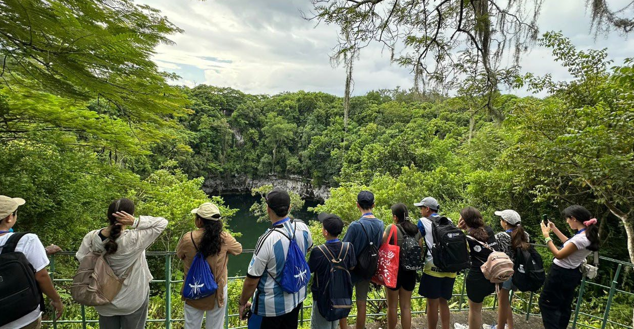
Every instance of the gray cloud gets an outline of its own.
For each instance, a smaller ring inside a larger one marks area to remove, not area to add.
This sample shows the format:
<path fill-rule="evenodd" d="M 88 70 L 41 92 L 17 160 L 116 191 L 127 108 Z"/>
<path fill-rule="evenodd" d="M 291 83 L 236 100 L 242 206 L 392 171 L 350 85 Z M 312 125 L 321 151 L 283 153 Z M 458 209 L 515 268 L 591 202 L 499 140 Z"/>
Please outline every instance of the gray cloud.
<path fill-rule="evenodd" d="M 264 1 L 244 0 L 141 0 L 137 2 L 157 8 L 175 24 L 186 31 L 181 34 L 172 36 L 175 46 L 162 45 L 157 48 L 156 63 L 164 70 L 180 74 L 184 78 L 177 83 L 191 85 L 203 83 L 231 87 L 247 92 L 274 94 L 279 92 L 303 90 L 322 91 L 339 95 L 343 95 L 345 75 L 343 67 L 332 68 L 329 56 L 337 40 L 337 28 L 304 20 L 299 12 L 309 12 L 311 8 L 310 0 L 268 0 Z M 590 33 L 590 19 L 583 4 L 577 0 L 545 1 L 539 23 L 541 31 L 560 30 L 580 49 L 597 48 L 607 48 L 612 59 L 618 64 L 634 52 L 634 42 L 616 33 L 595 39 Z M 399 87 L 408 88 L 413 84 L 410 70 L 390 63 L 390 54 L 377 44 L 363 49 L 359 60 L 355 65 L 355 94 L 362 94 L 374 89 Z M 522 57 L 521 63 L 523 71 L 541 75 L 549 73 L 556 79 L 562 80 L 570 78 L 565 69 L 555 62 L 547 49 L 536 47 Z"/>

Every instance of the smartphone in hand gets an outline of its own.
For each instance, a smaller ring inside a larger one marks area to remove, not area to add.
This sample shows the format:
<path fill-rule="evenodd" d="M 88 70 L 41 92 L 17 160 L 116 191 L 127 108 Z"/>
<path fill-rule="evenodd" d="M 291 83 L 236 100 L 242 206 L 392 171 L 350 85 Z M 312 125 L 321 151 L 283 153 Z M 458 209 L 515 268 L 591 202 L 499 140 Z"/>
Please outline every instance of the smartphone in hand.
<path fill-rule="evenodd" d="M 542 216 L 542 220 L 544 225 L 547 226 L 549 225 L 548 215 L 547 214 L 543 214 Z"/>

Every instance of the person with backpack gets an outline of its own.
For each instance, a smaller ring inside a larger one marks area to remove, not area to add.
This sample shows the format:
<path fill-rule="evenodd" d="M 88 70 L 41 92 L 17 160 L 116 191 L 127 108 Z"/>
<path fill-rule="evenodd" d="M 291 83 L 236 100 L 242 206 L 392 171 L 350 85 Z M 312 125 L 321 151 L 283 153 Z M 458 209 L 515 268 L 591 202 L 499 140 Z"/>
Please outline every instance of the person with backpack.
<path fill-rule="evenodd" d="M 571 316 L 572 304 L 575 294 L 575 290 L 582 280 L 582 274 L 580 269 L 588 255 L 599 250 L 599 229 L 597 221 L 585 207 L 578 205 L 573 205 L 564 209 L 563 214 L 569 227 L 577 232 L 570 238 L 566 237 L 550 220 L 546 226 L 542 221 L 541 229 L 549 251 L 554 255 L 554 260 L 547 277 L 539 300 L 539 304 L 545 329 L 563 329 L 567 327 Z M 558 249 L 550 237 L 551 230 L 563 243 L 563 249 Z"/>
<path fill-rule="evenodd" d="M 479 210 L 473 207 L 467 207 L 461 210 L 458 227 L 466 231 L 468 236 L 468 242 L 471 259 L 471 264 L 468 274 L 465 279 L 467 294 L 469 301 L 469 306 L 468 325 L 469 329 L 482 329 L 482 304 L 485 297 L 496 291 L 496 285 L 484 276 L 481 267 L 487 260 L 490 254 L 496 251 L 498 247 L 493 230 L 487 225 L 485 225 L 483 218 Z"/>
<path fill-rule="evenodd" d="M 239 314 L 243 320 L 247 318 L 249 328 L 275 329 L 280 328 L 298 328 L 298 316 L 307 294 L 307 285 L 310 279 L 310 270 L 305 258 L 313 243 L 309 228 L 302 221 L 291 219 L 288 215 L 291 208 L 291 198 L 285 190 L 275 189 L 266 195 L 267 213 L 272 225 L 258 240 L 253 256 L 248 268 L 239 303 Z M 251 296 L 253 301 L 249 303 Z"/>
<path fill-rule="evenodd" d="M 525 231 L 521 225 L 521 216 L 514 210 L 507 209 L 502 211 L 497 211 L 493 214 L 500 217 L 500 224 L 504 231 L 496 234 L 495 237 L 498 243 L 499 250 L 507 254 L 511 259 L 515 260 L 515 254 L 517 249 L 528 251 L 531 246 L 529 242 L 529 235 Z M 491 325 L 489 329 L 503 328 L 514 329 L 513 315 L 510 303 L 510 290 L 515 289 L 512 278 L 500 284 L 498 295 L 498 316 L 497 325 Z"/>
<path fill-rule="evenodd" d="M 374 196 L 372 192 L 368 191 L 360 191 L 357 197 L 357 208 L 361 214 L 361 218 L 351 223 L 342 241 L 352 243 L 356 254 L 357 265 L 352 273 L 352 280 L 354 284 L 356 296 L 357 316 L 355 325 L 357 329 L 364 329 L 366 320 L 367 300 L 371 280 L 377 271 L 378 263 L 378 250 L 381 245 L 383 236 L 384 224 L 380 219 L 376 218 L 372 212 L 374 206 Z M 340 324 L 342 329 L 347 328 L 347 319 L 341 319 Z"/>
<path fill-rule="evenodd" d="M 99 328 L 104 329 L 140 329 L 145 328 L 149 300 L 150 282 L 153 278 L 148 266 L 145 252 L 167 227 L 168 222 L 165 218 L 145 216 L 134 217 L 135 206 L 132 200 L 125 198 L 121 198 L 113 201 L 108 207 L 107 214 L 109 226 L 89 232 L 84 238 L 76 255 L 81 267 L 83 259 L 93 254 L 102 254 L 111 271 L 123 282 L 111 303 L 94 307 L 99 315 Z"/>
<path fill-rule="evenodd" d="M 417 224 L 419 231 L 424 239 L 426 247 L 425 258 L 425 263 L 418 293 L 422 296 L 426 298 L 427 312 L 427 320 L 428 328 L 435 329 L 437 328 L 440 313 L 442 329 L 449 329 L 450 325 L 450 311 L 448 303 L 452 296 L 456 276 L 456 272 L 449 272 L 442 270 L 435 265 L 432 250 L 435 245 L 440 246 L 442 241 L 435 241 L 433 236 L 439 236 L 439 234 L 434 234 L 434 229 L 440 228 L 440 225 L 447 225 L 446 228 L 455 228 L 464 238 L 464 233 L 454 226 L 450 219 L 440 216 L 438 213 L 440 207 L 438 201 L 432 197 L 425 197 L 418 203 L 413 204 L 419 208 L 421 216 Z M 467 262 L 468 258 L 466 243 L 463 238 L 464 248 Z"/>
<path fill-rule="evenodd" d="M 239 255 L 242 251 L 242 245 L 223 228 L 223 222 L 219 209 L 214 203 L 206 202 L 190 212 L 195 215 L 195 224 L 198 229 L 184 234 L 177 245 L 176 254 L 183 262 L 185 282 L 182 290 L 188 292 L 182 296 L 185 303 L 184 309 L 185 329 L 200 329 L 206 312 L 206 329 L 223 329 L 227 305 L 227 273 L 228 255 Z M 199 269 L 193 265 L 195 261 L 201 262 L 203 271 L 194 272 L 192 268 Z M 210 290 L 205 293 L 206 288 L 212 289 L 211 284 L 216 284 L 217 291 Z M 208 282 L 206 287 L 203 282 Z M 203 276 L 207 276 L 206 280 Z"/>
<path fill-rule="evenodd" d="M 388 320 L 388 329 L 393 329 L 396 327 L 398 310 L 399 306 L 401 311 L 401 325 L 403 329 L 411 329 L 411 304 L 412 292 L 416 286 L 417 271 L 422 269 L 422 237 L 416 225 L 411 222 L 408 216 L 408 210 L 406 204 L 398 203 L 391 207 L 393 218 L 393 224 L 388 225 L 384 233 L 382 243 L 390 243 L 398 245 L 400 248 L 399 267 L 395 289 L 386 287 L 386 292 L 388 308 L 387 318 Z M 387 241 L 391 230 L 396 225 L 396 241 Z"/>
<path fill-rule="evenodd" d="M 37 235 L 29 233 L 13 233 L 13 228 L 18 218 L 18 208 L 26 203 L 23 198 L 16 198 L 0 195 L 0 279 L 0 295 L 3 300 L 0 304 L 0 329 L 12 329 L 16 328 L 37 329 L 41 327 L 41 316 L 44 309 L 44 301 L 42 293 L 51 299 L 51 304 L 55 310 L 57 320 L 62 315 L 64 308 L 62 301 L 46 269 L 49 264 L 45 249 Z"/>
<path fill-rule="evenodd" d="M 327 242 L 313 249 L 310 255 L 308 263 L 311 271 L 314 275 L 311 287 L 313 298 L 313 307 L 311 319 L 311 329 L 336 329 L 339 324 L 339 320 L 346 317 L 352 308 L 352 295 L 353 289 L 350 271 L 356 266 L 356 258 L 353 245 L 347 242 L 341 242 L 338 238 L 344 228 L 344 223 L 336 214 L 320 213 L 318 219 L 322 224 L 322 234 Z"/>

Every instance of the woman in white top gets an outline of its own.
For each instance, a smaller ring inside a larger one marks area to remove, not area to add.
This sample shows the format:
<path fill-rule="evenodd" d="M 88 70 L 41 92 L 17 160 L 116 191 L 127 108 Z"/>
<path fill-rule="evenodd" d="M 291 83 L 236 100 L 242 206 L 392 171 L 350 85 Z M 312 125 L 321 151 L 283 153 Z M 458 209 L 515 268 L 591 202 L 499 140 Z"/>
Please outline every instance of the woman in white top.
<path fill-rule="evenodd" d="M 90 232 L 84 238 L 76 256 L 80 262 L 87 255 L 92 252 L 105 252 L 108 262 L 116 275 L 120 277 L 126 276 L 121 289 L 111 304 L 95 307 L 99 315 L 99 324 L 101 329 L 141 329 L 145 327 L 149 297 L 149 283 L 153 278 L 148 267 L 145 255 L 145 251 L 158 237 L 166 227 L 168 223 L 166 219 L 146 216 L 134 217 L 134 204 L 130 199 L 123 198 L 113 201 L 109 206 L 107 214 L 110 226 Z"/>
<path fill-rule="evenodd" d="M 572 237 L 568 239 L 551 221 L 547 226 L 541 222 L 542 232 L 549 250 L 555 258 L 548 274 L 539 302 L 545 329 L 563 329 L 567 328 L 571 315 L 571 305 L 575 295 L 575 289 L 580 283 L 582 275 L 579 269 L 583 262 L 590 253 L 599 249 L 599 238 L 597 221 L 586 208 L 579 205 L 573 205 L 563 210 L 563 215 L 569 227 L 578 232 Z M 558 249 L 550 237 L 551 229 L 564 244 L 562 249 Z"/>

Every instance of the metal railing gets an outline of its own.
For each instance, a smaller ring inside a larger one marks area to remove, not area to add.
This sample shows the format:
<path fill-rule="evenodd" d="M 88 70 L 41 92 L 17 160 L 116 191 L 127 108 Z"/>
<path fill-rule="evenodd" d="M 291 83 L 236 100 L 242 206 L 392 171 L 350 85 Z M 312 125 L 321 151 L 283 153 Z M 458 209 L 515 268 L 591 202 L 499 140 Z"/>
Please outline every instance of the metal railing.
<path fill-rule="evenodd" d="M 578 327 L 600 329 L 605 329 L 609 324 L 613 327 L 634 329 L 632 325 L 623 324 L 609 319 L 611 308 L 615 294 L 623 294 L 634 297 L 634 293 L 617 288 L 625 266 L 634 269 L 634 264 L 606 257 L 601 256 L 601 268 L 606 269 L 606 263 L 617 267 L 608 286 L 583 278 L 579 290 L 571 323 L 573 329 Z M 173 284 L 182 285 L 183 280 L 173 278 L 173 262 L 174 252 L 148 251 L 147 256 L 151 258 L 164 257 L 164 279 L 152 280 L 151 285 L 162 285 L 165 290 L 164 308 L 165 312 L 165 318 L 159 319 L 148 318 L 147 323 L 163 323 L 165 328 L 170 329 L 173 323 L 184 323 L 184 319 L 178 318 L 172 318 L 172 308 Z M 581 307 L 583 303 L 587 288 L 593 286 L 609 290 L 603 314 L 599 316 L 582 311 Z M 531 316 L 540 316 L 540 314 L 533 311 L 537 297 L 536 293 L 518 293 L 511 292 L 511 300 L 526 305 L 521 308 L 512 305 L 514 313 L 524 315 L 527 322 Z M 55 329 L 62 327 L 66 324 L 79 324 L 85 329 L 88 324 L 98 323 L 98 319 L 88 319 L 86 315 L 86 307 L 80 306 L 81 320 L 67 320 L 63 319 L 42 321 L 46 324 L 50 325 Z M 464 280 L 465 272 L 458 276 L 457 282 L 461 282 L 458 294 L 454 292 L 453 297 L 458 297 L 457 308 L 453 302 L 451 311 L 462 311 L 468 309 L 466 294 L 466 280 Z M 50 257 L 50 274 L 55 284 L 69 284 L 73 280 L 68 278 L 57 278 L 57 258 L 61 256 L 75 256 L 74 252 L 62 252 Z M 245 326 L 229 327 L 231 319 L 238 318 L 239 314 L 231 314 L 228 306 L 225 315 L 225 329 L 235 329 L 248 328 Z M 580 323 L 579 322 L 582 317 L 599 322 L 600 328 Z M 309 322 L 310 315 L 307 320 L 304 314 L 305 310 L 312 310 L 312 306 L 304 306 L 300 315 L 299 323 Z M 386 317 L 387 313 L 379 311 L 367 314 L 368 318 Z M 368 299 L 369 303 L 382 304 L 386 302 L 385 298 Z M 228 284 L 246 278 L 243 276 L 228 277 Z M 493 298 L 493 305 L 482 309 L 496 309 L 497 298 Z M 412 311 L 412 315 L 426 313 L 422 310 Z M 412 296 L 413 301 L 423 299 L 419 296 Z M 357 314 L 351 313 L 349 317 L 354 318 Z M 244 253 L 252 253 L 252 250 L 245 250 Z M 307 300 L 311 299 L 310 288 Z M 235 295 L 228 298 L 237 298 Z M 76 266 L 76 262 L 72 263 Z"/>

